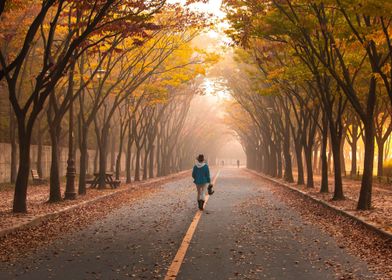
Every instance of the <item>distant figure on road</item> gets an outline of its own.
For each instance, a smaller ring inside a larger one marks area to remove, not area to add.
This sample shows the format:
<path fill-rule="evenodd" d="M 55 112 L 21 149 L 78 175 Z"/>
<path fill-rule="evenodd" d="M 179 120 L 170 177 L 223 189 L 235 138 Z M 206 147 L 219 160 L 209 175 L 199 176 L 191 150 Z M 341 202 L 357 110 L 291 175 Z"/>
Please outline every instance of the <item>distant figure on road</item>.
<path fill-rule="evenodd" d="M 240 160 L 237 160 L 237 166 L 239 169 L 240 165 Z"/>
<path fill-rule="evenodd" d="M 197 196 L 198 206 L 200 210 L 203 210 L 204 205 L 205 201 L 205 195 L 206 189 L 208 184 L 211 183 L 210 177 L 210 173 L 209 168 L 205 161 L 204 156 L 205 155 L 201 154 L 195 159 L 197 160 L 195 165 L 193 168 L 192 176 L 197 189 Z"/>

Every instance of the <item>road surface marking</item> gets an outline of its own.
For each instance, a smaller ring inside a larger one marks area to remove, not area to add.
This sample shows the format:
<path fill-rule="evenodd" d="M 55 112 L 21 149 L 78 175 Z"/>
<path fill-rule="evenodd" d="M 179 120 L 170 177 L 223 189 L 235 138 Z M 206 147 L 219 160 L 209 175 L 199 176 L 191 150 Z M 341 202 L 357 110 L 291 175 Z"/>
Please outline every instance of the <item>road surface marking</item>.
<path fill-rule="evenodd" d="M 172 262 L 164 279 L 167 280 L 175 280 L 182 264 L 188 248 L 195 231 L 199 221 L 203 212 L 198 210 L 195 215 L 190 226 L 189 227 L 177 252 Z M 217 179 L 220 173 L 219 169 L 213 180 L 212 184 L 215 185 Z M 207 204 L 209 197 L 207 194 L 204 206 Z"/>

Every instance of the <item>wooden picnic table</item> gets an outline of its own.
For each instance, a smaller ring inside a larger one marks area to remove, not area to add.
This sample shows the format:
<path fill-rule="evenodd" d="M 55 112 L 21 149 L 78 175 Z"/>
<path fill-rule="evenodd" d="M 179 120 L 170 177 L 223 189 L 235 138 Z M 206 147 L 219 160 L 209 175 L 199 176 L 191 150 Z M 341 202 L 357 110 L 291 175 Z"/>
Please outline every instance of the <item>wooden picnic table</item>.
<path fill-rule="evenodd" d="M 111 172 L 106 172 L 105 175 L 105 183 L 110 185 L 112 189 L 113 188 L 116 188 L 120 186 L 121 181 L 119 180 L 115 180 L 113 177 L 113 173 Z M 94 173 L 94 180 L 91 181 L 91 188 L 95 188 L 98 186 L 100 178 L 100 174 L 98 173 Z"/>

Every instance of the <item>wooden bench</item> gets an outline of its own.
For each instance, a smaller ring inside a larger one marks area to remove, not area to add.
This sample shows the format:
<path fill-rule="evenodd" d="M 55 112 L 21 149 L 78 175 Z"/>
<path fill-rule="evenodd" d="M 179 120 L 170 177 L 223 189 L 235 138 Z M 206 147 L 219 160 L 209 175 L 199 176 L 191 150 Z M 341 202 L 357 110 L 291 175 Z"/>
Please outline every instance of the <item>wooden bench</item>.
<path fill-rule="evenodd" d="M 121 182 L 121 180 L 114 180 L 113 183 L 114 188 L 116 188 L 120 186 Z"/>
<path fill-rule="evenodd" d="M 38 184 L 36 185 L 42 184 L 46 184 L 48 181 L 47 180 L 40 177 L 37 171 L 38 170 L 32 169 L 31 172 L 32 177 L 33 181 L 33 184 Z"/>
<path fill-rule="evenodd" d="M 111 172 L 106 172 L 105 177 L 105 184 L 109 184 L 111 188 L 117 188 L 120 186 L 121 182 L 120 180 L 115 180 L 113 177 L 113 173 Z M 95 188 L 97 187 L 99 183 L 100 175 L 99 173 L 94 173 L 95 178 L 93 179 L 95 180 L 90 180 L 87 182 L 85 183 L 89 183 L 91 188 Z"/>

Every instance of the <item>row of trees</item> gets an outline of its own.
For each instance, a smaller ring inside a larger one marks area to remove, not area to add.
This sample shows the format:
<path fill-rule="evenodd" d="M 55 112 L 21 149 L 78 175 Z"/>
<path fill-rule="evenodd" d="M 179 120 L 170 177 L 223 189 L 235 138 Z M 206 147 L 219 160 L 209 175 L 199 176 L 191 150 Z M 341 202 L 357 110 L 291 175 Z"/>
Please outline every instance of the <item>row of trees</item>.
<path fill-rule="evenodd" d="M 108 170 L 108 153 L 116 149 L 115 169 L 117 179 L 120 175 L 122 156 L 126 157 L 126 181 L 130 182 L 133 174 L 135 180 L 164 175 L 182 169 L 186 164 L 179 153 L 175 151 L 197 83 L 195 79 L 214 58 L 205 53 L 196 52 L 189 43 L 208 22 L 200 15 L 196 14 L 181 6 L 167 3 L 161 0 L 147 1 L 134 0 L 82 1 L 63 0 L 27 1 L 8 0 L 0 8 L 0 83 L 3 96 L 7 93 L 12 111 L 9 118 L 10 140 L 12 148 L 11 181 L 15 183 L 13 212 L 27 212 L 26 200 L 30 166 L 30 149 L 34 132 L 38 135 L 35 140 L 41 148 L 47 131 L 52 149 L 50 175 L 50 203 L 62 200 L 59 161 L 60 147 L 66 144 L 69 149 L 65 198 L 72 199 L 77 195 L 74 190 L 75 168 L 75 148 L 80 149 L 80 160 L 78 194 L 85 194 L 88 156 L 88 148 L 96 147 L 98 156 L 99 188 L 105 188 L 105 174 Z"/>
<path fill-rule="evenodd" d="M 263 171 L 273 176 L 281 176 L 289 182 L 293 182 L 292 163 L 294 154 L 298 173 L 297 184 L 304 184 L 306 171 L 306 186 L 314 187 L 313 174 L 315 164 L 320 158 L 322 175 L 321 192 L 328 192 L 328 155 L 332 153 L 334 174 L 334 200 L 344 199 L 342 173 L 344 164 L 343 145 L 346 139 L 351 148 L 351 174 L 357 173 L 357 142 L 363 137 L 365 151 L 361 187 L 357 209 L 371 209 L 373 166 L 376 143 L 378 148 L 377 174 L 383 176 L 384 146 L 392 130 L 391 124 L 392 80 L 391 5 L 383 1 L 347 1 L 343 0 L 307 1 L 226 1 L 228 14 L 232 27 L 228 34 L 246 51 L 239 51 L 237 57 L 244 78 L 231 82 L 234 96 L 241 108 L 235 108 L 231 111 L 232 121 L 246 148 L 250 167 Z M 248 125 L 237 125 L 242 118 Z M 329 146 L 331 153 L 326 152 Z"/>

